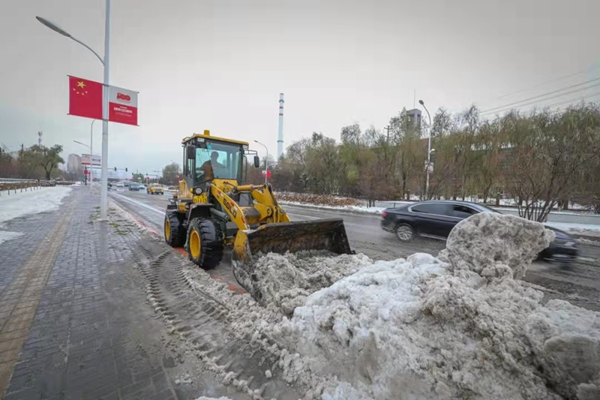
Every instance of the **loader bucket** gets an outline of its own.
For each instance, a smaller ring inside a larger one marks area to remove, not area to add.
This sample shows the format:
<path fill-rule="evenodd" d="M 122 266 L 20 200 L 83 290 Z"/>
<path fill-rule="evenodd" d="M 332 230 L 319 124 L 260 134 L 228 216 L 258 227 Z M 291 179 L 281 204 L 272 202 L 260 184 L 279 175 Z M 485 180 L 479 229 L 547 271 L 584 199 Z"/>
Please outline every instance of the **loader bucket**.
<path fill-rule="evenodd" d="M 305 250 L 323 250 L 338 254 L 352 254 L 342 219 L 325 219 L 319 220 L 265 224 L 255 230 L 241 230 L 237 232 L 233 250 L 233 273 L 237 280 L 257 301 L 261 302 L 262 298 L 256 276 L 254 272 L 256 259 L 261 255 L 273 252 L 283 254 L 287 252 L 293 253 Z"/>

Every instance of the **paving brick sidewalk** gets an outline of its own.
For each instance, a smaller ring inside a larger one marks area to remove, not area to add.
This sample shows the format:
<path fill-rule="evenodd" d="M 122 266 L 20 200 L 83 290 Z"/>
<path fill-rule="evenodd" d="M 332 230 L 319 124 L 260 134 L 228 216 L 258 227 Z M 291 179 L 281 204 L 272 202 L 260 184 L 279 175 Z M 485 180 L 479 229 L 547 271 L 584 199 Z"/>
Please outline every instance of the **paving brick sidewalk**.
<path fill-rule="evenodd" d="M 212 381 L 209 373 L 196 378 L 197 385 L 193 388 L 175 385 L 175 379 L 185 361 L 174 362 L 173 357 L 185 357 L 171 349 L 177 345 L 145 300 L 144 283 L 134 265 L 132 254 L 136 241 L 142 240 L 140 230 L 129 225 L 97 221 L 97 197 L 84 188 L 74 188 L 73 192 L 64 202 L 59 212 L 39 214 L 10 222 L 11 229 L 21 231 L 24 235 L 0 245 L 0 299 L 10 299 L 10 308 L 0 312 L 0 399 L 8 381 L 2 387 L 2 376 L 11 378 L 5 393 L 5 399 L 188 399 L 209 392 L 225 390 Z"/>

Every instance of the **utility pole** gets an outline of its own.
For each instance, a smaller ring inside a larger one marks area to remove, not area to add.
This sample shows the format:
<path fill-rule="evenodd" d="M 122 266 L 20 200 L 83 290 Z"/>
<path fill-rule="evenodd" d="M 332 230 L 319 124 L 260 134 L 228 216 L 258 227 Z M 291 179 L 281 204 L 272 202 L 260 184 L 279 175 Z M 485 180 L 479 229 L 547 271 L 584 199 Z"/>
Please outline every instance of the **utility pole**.
<path fill-rule="evenodd" d="M 431 161 L 431 125 L 432 127 L 430 113 L 425 105 L 423 100 L 419 100 L 419 102 L 427 112 L 429 121 L 428 134 L 428 148 L 427 157 L 426 180 L 426 199 L 429 199 L 429 187 L 430 183 L 429 180 Z"/>
<path fill-rule="evenodd" d="M 389 143 L 390 135 L 390 131 L 391 127 L 389 125 L 385 127 L 384 126 L 384 130 L 388 131 L 387 132 L 387 143 Z"/>

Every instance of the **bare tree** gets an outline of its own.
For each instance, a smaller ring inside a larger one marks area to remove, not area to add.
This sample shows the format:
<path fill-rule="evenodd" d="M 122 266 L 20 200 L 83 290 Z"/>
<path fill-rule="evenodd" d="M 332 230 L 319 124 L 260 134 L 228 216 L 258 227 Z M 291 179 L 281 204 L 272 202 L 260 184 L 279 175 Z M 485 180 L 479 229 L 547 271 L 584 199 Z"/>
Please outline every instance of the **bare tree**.
<path fill-rule="evenodd" d="M 595 164 L 600 156 L 600 110 L 595 106 L 582 104 L 568 109 L 562 113 L 551 113 L 548 109 L 541 112 L 534 111 L 527 117 L 514 112 L 503 118 L 504 130 L 509 134 L 510 146 L 504 165 L 504 176 L 507 189 L 517 202 L 520 215 L 528 219 L 544 222 L 550 212 L 561 199 L 568 198 L 576 187 L 577 176 L 583 169 Z"/>

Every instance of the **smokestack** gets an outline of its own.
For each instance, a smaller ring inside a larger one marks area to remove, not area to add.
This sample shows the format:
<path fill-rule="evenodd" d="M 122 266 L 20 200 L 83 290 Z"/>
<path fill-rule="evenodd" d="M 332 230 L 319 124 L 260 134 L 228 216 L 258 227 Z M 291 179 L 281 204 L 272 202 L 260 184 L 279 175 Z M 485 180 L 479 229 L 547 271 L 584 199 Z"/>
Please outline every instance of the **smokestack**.
<path fill-rule="evenodd" d="M 280 92 L 279 109 L 279 127 L 278 131 L 277 152 L 277 159 L 276 161 L 278 162 L 280 157 L 283 155 L 284 148 L 283 133 L 283 124 L 284 102 L 284 94 Z"/>

